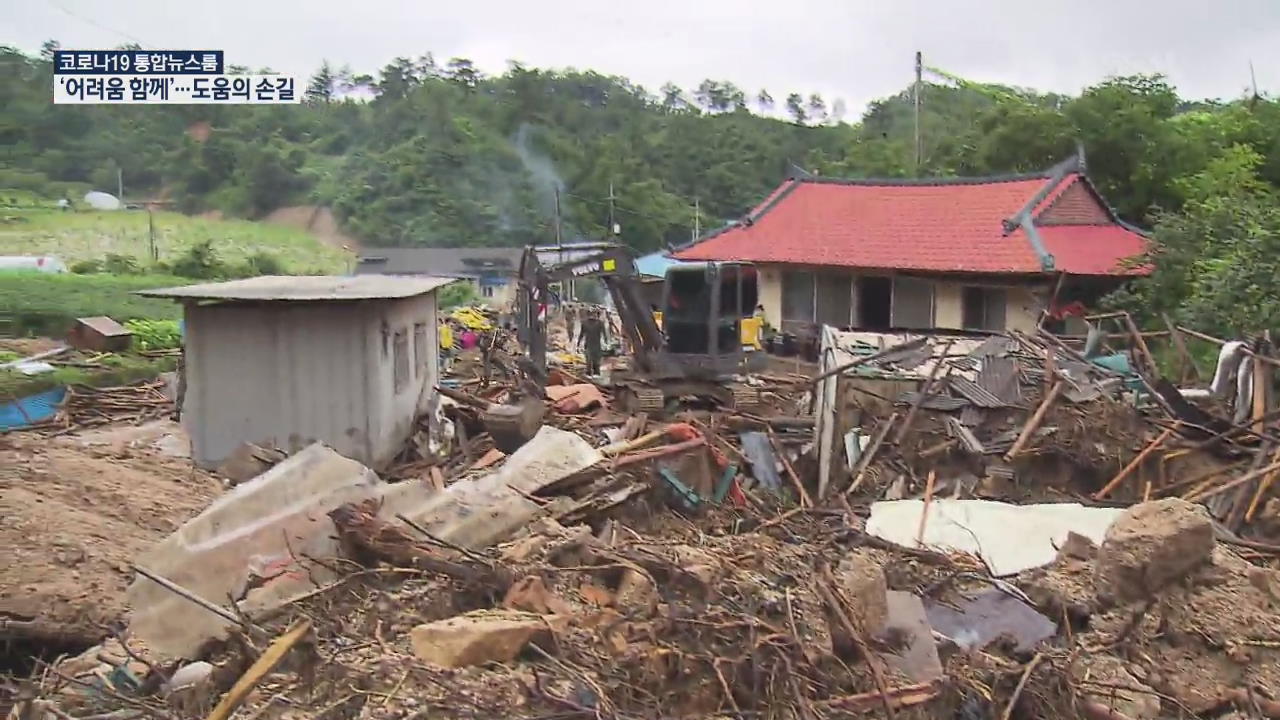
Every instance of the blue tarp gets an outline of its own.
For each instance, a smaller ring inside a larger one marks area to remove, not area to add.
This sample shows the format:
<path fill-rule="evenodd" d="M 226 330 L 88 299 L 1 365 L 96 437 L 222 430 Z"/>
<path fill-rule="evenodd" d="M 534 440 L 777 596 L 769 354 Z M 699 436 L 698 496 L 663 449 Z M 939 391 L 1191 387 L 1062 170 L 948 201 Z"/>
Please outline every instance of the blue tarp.
<path fill-rule="evenodd" d="M 57 408 L 66 395 L 66 387 L 58 387 L 53 389 L 8 402 L 0 404 L 0 431 L 17 429 L 52 418 L 56 414 Z"/>

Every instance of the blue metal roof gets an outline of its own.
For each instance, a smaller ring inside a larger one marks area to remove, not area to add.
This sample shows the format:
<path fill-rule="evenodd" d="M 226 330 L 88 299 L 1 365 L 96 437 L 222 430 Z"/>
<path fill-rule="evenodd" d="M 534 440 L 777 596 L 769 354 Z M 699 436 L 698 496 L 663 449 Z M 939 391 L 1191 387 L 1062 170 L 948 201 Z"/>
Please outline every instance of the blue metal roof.
<path fill-rule="evenodd" d="M 687 264 L 668 256 L 665 251 L 659 251 L 636 258 L 636 269 L 642 275 L 647 275 L 657 277 L 665 277 L 667 269 L 673 265 Z"/>

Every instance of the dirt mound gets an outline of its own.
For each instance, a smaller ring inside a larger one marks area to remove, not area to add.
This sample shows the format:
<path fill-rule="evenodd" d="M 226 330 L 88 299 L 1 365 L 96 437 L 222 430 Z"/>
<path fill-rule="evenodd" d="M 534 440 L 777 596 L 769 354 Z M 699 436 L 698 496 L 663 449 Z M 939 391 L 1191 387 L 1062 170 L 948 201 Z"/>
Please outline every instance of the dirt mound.
<path fill-rule="evenodd" d="M 359 251 L 361 244 L 359 240 L 343 232 L 332 210 L 328 207 L 309 205 L 299 205 L 279 208 L 273 211 L 262 220 L 266 223 L 299 229 L 308 232 L 325 244 L 333 248 Z"/>
<path fill-rule="evenodd" d="M 131 561 L 205 507 L 220 491 L 219 482 L 191 467 L 188 461 L 166 457 L 155 451 L 85 447 L 75 438 L 46 439 L 34 436 L 0 437 L 0 545 L 6 548 L 7 559 L 0 584 L 0 617 L 24 623 L 35 637 L 55 627 L 64 633 L 102 635 L 101 625 L 119 618 L 124 612 L 124 591 L 132 577 Z"/>

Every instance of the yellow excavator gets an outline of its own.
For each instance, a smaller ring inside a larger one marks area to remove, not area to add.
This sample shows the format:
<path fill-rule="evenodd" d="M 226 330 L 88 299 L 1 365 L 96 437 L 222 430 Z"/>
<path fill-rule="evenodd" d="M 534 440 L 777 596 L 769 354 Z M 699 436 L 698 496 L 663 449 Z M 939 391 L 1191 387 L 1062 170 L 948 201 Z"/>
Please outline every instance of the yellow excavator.
<path fill-rule="evenodd" d="M 532 437 L 541 424 L 547 367 L 547 312 L 556 299 L 553 287 L 571 280 L 598 278 L 607 289 L 630 347 L 630 367 L 609 374 L 615 397 L 622 411 L 656 412 L 674 408 L 685 400 L 693 399 L 716 406 L 750 410 L 760 403 L 760 391 L 740 381 L 742 374 L 762 369 L 766 359 L 764 352 L 744 352 L 744 324 L 754 339 L 757 332 L 753 313 L 758 301 L 758 271 L 751 263 L 732 261 L 684 263 L 668 268 L 663 284 L 660 312 L 662 328 L 645 294 L 632 256 L 627 248 L 614 242 L 570 246 L 580 257 L 565 262 L 544 264 L 542 258 L 556 257 L 566 248 L 527 246 L 520 266 L 516 312 L 519 337 L 527 353 L 519 364 L 523 376 L 517 396 L 507 404 L 489 406 L 482 417 L 497 446 L 508 453 Z"/>

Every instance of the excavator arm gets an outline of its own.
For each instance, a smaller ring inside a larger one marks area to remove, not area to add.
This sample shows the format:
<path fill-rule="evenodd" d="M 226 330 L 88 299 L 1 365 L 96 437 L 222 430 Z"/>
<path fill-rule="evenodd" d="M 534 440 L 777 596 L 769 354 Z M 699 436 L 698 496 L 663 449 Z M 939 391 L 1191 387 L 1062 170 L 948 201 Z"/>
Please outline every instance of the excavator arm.
<path fill-rule="evenodd" d="M 642 370 L 650 369 L 664 343 L 663 335 L 652 314 L 646 306 L 634 260 L 624 246 L 611 243 L 600 243 L 588 246 L 574 246 L 575 250 L 589 249 L 595 251 L 588 256 L 547 267 L 541 263 L 537 254 L 558 251 L 553 247 L 527 247 L 521 262 L 519 309 L 522 331 L 529 350 L 530 360 L 540 373 L 546 372 L 545 312 L 551 301 L 550 285 L 578 278 L 600 278 L 609 292 L 625 333 L 634 351 L 638 367 Z"/>

